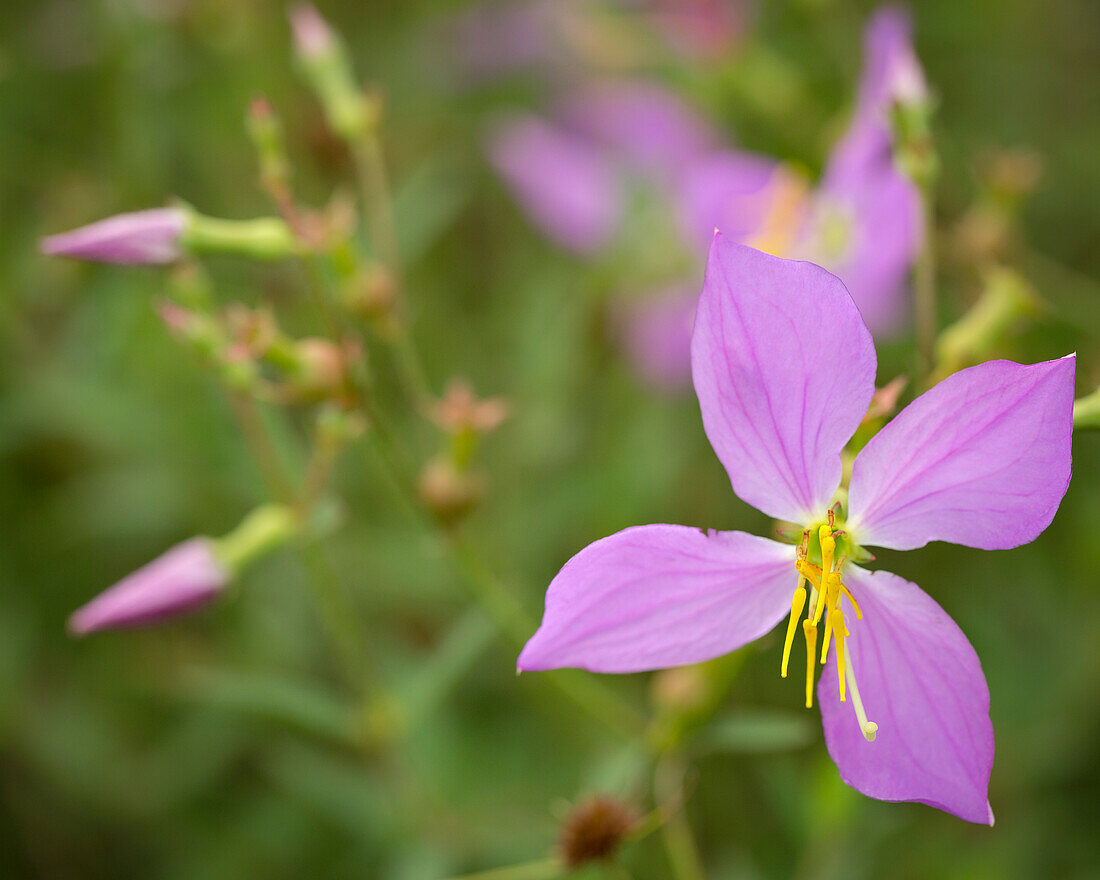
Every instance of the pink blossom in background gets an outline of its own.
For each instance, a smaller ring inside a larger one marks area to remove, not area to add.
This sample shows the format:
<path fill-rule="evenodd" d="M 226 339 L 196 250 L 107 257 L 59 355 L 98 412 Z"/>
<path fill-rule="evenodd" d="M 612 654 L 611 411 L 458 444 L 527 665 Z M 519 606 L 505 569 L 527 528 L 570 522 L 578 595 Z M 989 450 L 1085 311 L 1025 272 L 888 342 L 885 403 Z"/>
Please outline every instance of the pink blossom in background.
<path fill-rule="evenodd" d="M 533 115 L 516 115 L 500 123 L 491 135 L 490 158 L 498 172 L 511 188 L 518 202 L 544 234 L 561 247 L 582 256 L 591 256 L 606 247 L 616 232 L 621 219 L 620 184 L 609 158 L 586 138 Z"/>
<path fill-rule="evenodd" d="M 888 333 L 897 330 L 907 307 L 906 280 L 921 245 L 920 194 L 914 184 L 896 167 L 890 115 L 892 102 L 903 95 L 914 101 L 925 94 L 924 78 L 911 43 L 911 27 L 907 13 L 891 6 L 876 12 L 866 27 L 864 68 L 857 104 L 850 127 L 831 154 L 798 242 L 789 254 L 820 263 L 841 277 L 874 333 Z"/>
<path fill-rule="evenodd" d="M 668 44 L 685 57 L 719 60 L 733 52 L 747 27 L 747 21 L 755 4 L 744 0 L 624 0 L 625 4 L 636 5 L 648 11 L 653 23 L 653 30 L 667 40 Z"/>
<path fill-rule="evenodd" d="M 103 592 L 72 614 L 69 621 L 69 631 L 80 636 L 99 630 L 146 626 L 171 619 L 209 603 L 222 593 L 229 581 L 228 573 L 216 557 L 210 540 L 199 536 L 174 547 Z"/>
<path fill-rule="evenodd" d="M 591 260 L 605 255 L 628 217 L 626 201 L 631 181 L 640 181 L 668 203 L 677 239 L 657 241 L 652 246 L 705 253 L 716 227 L 730 238 L 780 256 L 810 260 L 840 275 L 873 332 L 895 332 L 906 312 L 908 276 L 921 244 L 920 196 L 914 185 L 895 167 L 889 120 L 890 103 L 900 95 L 923 94 L 923 76 L 912 48 L 908 16 L 889 7 L 873 16 L 866 29 L 864 71 L 852 123 L 829 159 L 819 186 L 812 190 L 802 176 L 778 160 L 718 146 L 720 141 L 710 125 L 671 91 L 637 81 L 599 83 L 578 91 L 548 119 L 519 115 L 500 124 L 491 137 L 490 158 L 533 223 L 553 242 Z M 641 376 L 663 388 L 685 387 L 691 378 L 684 324 L 676 319 L 663 324 L 656 315 L 679 313 L 674 301 L 663 305 L 651 300 L 638 307 L 643 313 L 636 322 L 625 321 L 625 349 Z M 678 368 L 665 356 L 659 364 L 647 359 L 676 351 L 684 352 Z M 679 339 L 656 340 L 661 331 Z"/>
<path fill-rule="evenodd" d="M 451 77 L 466 85 L 517 73 L 533 73 L 555 81 L 611 70 L 627 71 L 653 63 L 651 41 L 644 38 L 648 34 L 684 61 L 720 61 L 730 56 L 745 32 L 753 4 L 738 0 L 518 0 L 479 3 L 448 20 L 440 38 L 455 69 Z"/>
<path fill-rule="evenodd" d="M 677 391 L 683 384 L 683 363 L 690 360 L 690 340 L 698 298 L 697 290 L 694 285 L 676 287 L 645 297 L 633 297 L 621 299 L 617 317 L 627 357 L 640 376 L 651 385 L 659 389 Z"/>
<path fill-rule="evenodd" d="M 987 797 L 994 747 L 987 686 L 975 651 L 951 618 L 918 586 L 885 571 L 871 572 L 854 563 L 868 545 L 911 550 L 937 539 L 988 550 L 1007 549 L 1032 541 L 1049 525 L 1070 482 L 1075 357 L 1028 365 L 996 360 L 956 373 L 913 401 L 866 444 L 854 461 L 846 509 L 841 499 L 842 450 L 864 417 L 875 392 L 876 354 L 869 330 L 841 281 L 816 265 L 777 258 L 730 241 L 719 233 L 714 237 L 690 347 L 694 381 L 706 433 L 738 496 L 772 517 L 797 524 L 805 531 L 800 548 L 739 532 L 714 532 L 667 524 L 630 528 L 591 544 L 568 562 L 549 586 L 542 624 L 517 659 L 520 670 L 578 667 L 599 672 L 636 672 L 709 660 L 763 635 L 789 615 L 782 665 L 784 677 L 800 620 L 807 647 L 806 703 L 812 706 L 819 626 L 823 626 L 822 675 L 817 687 L 828 750 L 846 783 L 882 800 L 923 802 L 972 822 L 993 823 Z"/>
<path fill-rule="evenodd" d="M 653 188 L 671 203 L 681 170 L 701 158 L 718 138 L 706 122 L 673 93 L 652 84 L 626 81 L 596 84 L 579 91 L 561 105 L 552 117 L 545 119 L 529 114 L 514 114 L 499 122 L 489 135 L 489 158 L 534 224 L 553 242 L 580 255 L 592 257 L 611 244 L 625 217 L 626 203 L 632 181 Z"/>
<path fill-rule="evenodd" d="M 44 254 L 65 256 L 94 261 L 128 264 L 166 264 L 177 260 L 180 255 L 180 239 L 187 225 L 187 214 L 183 209 L 163 208 L 121 214 L 110 217 L 72 231 L 47 237 L 41 240 L 40 249 Z"/>

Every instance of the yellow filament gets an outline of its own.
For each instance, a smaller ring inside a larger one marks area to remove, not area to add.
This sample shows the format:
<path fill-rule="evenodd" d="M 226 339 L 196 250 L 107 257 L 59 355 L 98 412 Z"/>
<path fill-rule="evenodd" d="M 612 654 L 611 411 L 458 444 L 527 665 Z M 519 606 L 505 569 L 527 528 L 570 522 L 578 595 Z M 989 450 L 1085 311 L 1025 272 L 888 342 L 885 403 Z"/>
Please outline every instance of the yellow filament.
<path fill-rule="evenodd" d="M 861 609 L 858 603 L 843 583 L 840 581 L 839 586 L 840 589 L 851 604 L 857 615 L 857 619 L 862 620 L 863 617 Z"/>
<path fill-rule="evenodd" d="M 825 629 L 820 663 L 824 664 L 826 660 L 832 627 L 832 619 L 831 612 L 837 607 L 840 582 L 839 574 L 832 572 L 825 576 L 827 587 L 824 595 L 825 599 L 824 607 Z"/>
<path fill-rule="evenodd" d="M 874 742 L 877 734 L 878 726 L 875 722 L 868 720 L 859 690 L 855 674 L 854 666 L 849 659 L 846 665 L 846 676 L 851 693 L 853 705 L 861 731 L 868 742 Z"/>
<path fill-rule="evenodd" d="M 803 621 L 803 628 L 806 640 L 807 652 L 806 697 L 806 708 L 812 708 L 813 702 L 814 677 L 816 653 L 817 626 L 808 619 Z"/>
<path fill-rule="evenodd" d="M 826 524 L 822 524 L 819 528 L 819 539 L 821 547 L 822 557 L 822 563 L 821 570 L 824 572 L 831 572 L 835 549 L 835 540 L 833 537 L 831 527 Z"/>
<path fill-rule="evenodd" d="M 786 679 L 790 654 L 797 625 L 805 605 L 807 597 L 807 591 L 800 581 L 792 599 L 792 607 L 785 640 L 781 670 L 781 676 Z"/>
<path fill-rule="evenodd" d="M 834 608 L 830 613 L 830 621 L 835 634 L 838 671 L 840 701 L 845 703 L 846 658 L 845 639 L 849 634 L 846 628 L 843 613 L 840 609 Z"/>

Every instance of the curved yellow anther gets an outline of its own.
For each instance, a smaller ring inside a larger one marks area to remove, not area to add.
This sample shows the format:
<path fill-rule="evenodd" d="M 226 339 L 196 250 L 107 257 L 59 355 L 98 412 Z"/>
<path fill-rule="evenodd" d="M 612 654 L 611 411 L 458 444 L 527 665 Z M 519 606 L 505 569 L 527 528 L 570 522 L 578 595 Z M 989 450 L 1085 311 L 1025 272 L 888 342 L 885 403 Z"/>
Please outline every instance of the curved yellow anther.
<path fill-rule="evenodd" d="M 806 708 L 812 708 L 813 702 L 814 677 L 816 653 L 817 626 L 808 619 L 803 621 L 803 628 L 806 640 L 807 656 L 806 691 Z"/>
<path fill-rule="evenodd" d="M 802 614 L 807 598 L 807 591 L 801 581 L 795 591 L 792 600 L 792 607 L 785 639 L 781 670 L 781 676 L 786 679 L 788 668 L 789 658 L 798 621 Z"/>
<path fill-rule="evenodd" d="M 815 589 L 821 590 L 821 572 L 820 568 L 804 560 L 796 561 L 796 568 L 800 575 L 811 583 Z"/>

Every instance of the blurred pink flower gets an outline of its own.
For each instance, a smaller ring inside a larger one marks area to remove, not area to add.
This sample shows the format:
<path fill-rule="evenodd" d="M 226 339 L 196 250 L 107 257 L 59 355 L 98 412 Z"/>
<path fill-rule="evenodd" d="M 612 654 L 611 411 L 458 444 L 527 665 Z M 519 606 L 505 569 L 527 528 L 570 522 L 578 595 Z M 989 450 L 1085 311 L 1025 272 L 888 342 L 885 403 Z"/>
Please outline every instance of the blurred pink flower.
<path fill-rule="evenodd" d="M 488 156 L 533 222 L 558 245 L 583 256 L 594 256 L 611 243 L 623 221 L 631 186 L 640 184 L 658 189 L 663 200 L 671 201 L 683 169 L 704 156 L 719 140 L 711 126 L 675 94 L 652 83 L 622 81 L 593 84 L 572 95 L 549 120 L 530 114 L 509 116 L 490 132 Z"/>
<path fill-rule="evenodd" d="M 134 572 L 103 592 L 72 614 L 68 626 L 71 633 L 83 635 L 99 630 L 144 626 L 171 619 L 208 603 L 217 597 L 229 583 L 229 574 L 214 554 L 212 542 L 208 538 L 197 537 L 176 546 Z"/>
<path fill-rule="evenodd" d="M 674 224 L 672 240 L 653 240 L 652 247 L 705 254 L 716 228 L 730 238 L 776 255 L 812 261 L 839 275 L 874 333 L 896 331 L 906 308 L 906 280 L 921 244 L 920 193 L 894 163 L 890 105 L 898 98 L 917 99 L 924 94 L 923 76 L 912 47 L 908 15 L 888 7 L 872 16 L 865 31 L 865 60 L 857 104 L 849 129 L 835 147 L 816 190 L 786 164 L 771 158 L 716 146 L 720 141 L 708 122 L 671 91 L 638 81 L 602 83 L 578 91 L 546 120 L 532 115 L 512 117 L 493 130 L 490 157 L 530 219 L 555 243 L 587 259 L 602 257 L 613 246 L 621 227 L 629 220 L 628 197 L 640 185 L 666 204 Z M 686 387 L 690 379 L 686 324 L 679 320 L 683 285 L 665 279 L 671 298 L 666 304 L 652 299 L 639 306 L 639 319 L 624 322 L 626 349 L 640 375 L 666 388 Z M 657 340 L 662 332 L 679 339 Z M 675 351 L 683 353 L 676 368 Z"/>
<path fill-rule="evenodd" d="M 180 239 L 187 225 L 187 213 L 181 208 L 164 208 L 146 210 L 116 215 L 68 232 L 46 237 L 40 241 L 40 252 L 50 255 L 59 255 L 94 261 L 128 264 L 166 264 L 174 261 L 180 257 Z"/>
<path fill-rule="evenodd" d="M 679 391 L 684 383 L 683 362 L 690 362 L 690 344 L 692 327 L 699 296 L 695 285 L 684 285 L 665 290 L 644 298 L 631 297 L 620 302 L 617 318 L 626 355 L 638 374 L 651 385 L 662 390 Z"/>

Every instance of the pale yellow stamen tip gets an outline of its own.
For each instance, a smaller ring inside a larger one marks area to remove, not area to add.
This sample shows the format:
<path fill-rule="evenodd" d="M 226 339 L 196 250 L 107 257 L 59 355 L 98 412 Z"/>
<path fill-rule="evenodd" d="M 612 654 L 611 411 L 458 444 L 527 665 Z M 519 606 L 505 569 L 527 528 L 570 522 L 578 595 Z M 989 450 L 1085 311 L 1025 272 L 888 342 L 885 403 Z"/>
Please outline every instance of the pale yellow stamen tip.
<path fill-rule="evenodd" d="M 867 721 L 862 726 L 862 731 L 865 738 L 868 742 L 874 742 L 877 735 L 878 726 L 875 722 Z"/>

